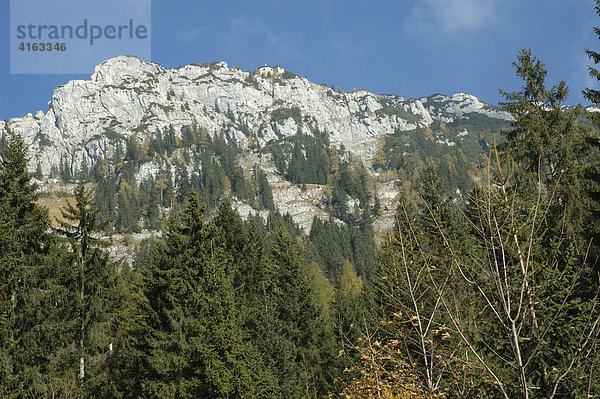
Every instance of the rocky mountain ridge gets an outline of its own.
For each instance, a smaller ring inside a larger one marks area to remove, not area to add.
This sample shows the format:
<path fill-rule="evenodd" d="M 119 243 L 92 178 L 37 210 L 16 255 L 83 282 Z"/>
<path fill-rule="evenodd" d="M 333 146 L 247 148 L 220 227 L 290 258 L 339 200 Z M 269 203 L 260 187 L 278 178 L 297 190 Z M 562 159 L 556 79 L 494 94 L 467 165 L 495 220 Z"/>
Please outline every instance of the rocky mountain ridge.
<path fill-rule="evenodd" d="M 191 64 L 175 69 L 165 69 L 159 65 L 130 56 L 122 56 L 105 61 L 97 66 L 90 80 L 75 80 L 55 89 L 47 111 L 0 123 L 0 137 L 10 134 L 20 134 L 29 146 L 30 169 L 39 171 L 45 177 L 53 176 L 60 166 L 66 166 L 74 176 L 81 169 L 115 155 L 124 141 L 133 139 L 140 144 L 153 140 L 156 133 L 172 127 L 180 139 L 182 126 L 199 126 L 210 135 L 224 134 L 228 142 L 246 150 L 247 166 L 258 163 L 267 171 L 270 183 L 275 186 L 274 200 L 282 211 L 289 211 L 302 226 L 307 229 L 314 214 L 328 216 L 319 203 L 324 194 L 322 186 L 301 190 L 278 174 L 268 154 L 258 153 L 260 148 L 295 135 L 299 131 L 311 134 L 320 132 L 326 135 L 331 145 L 361 160 L 371 171 L 380 140 L 395 133 L 411 131 L 441 123 L 445 124 L 477 118 L 504 121 L 510 121 L 510 115 L 466 93 L 456 93 L 451 97 L 439 94 L 417 99 L 408 99 L 392 95 L 378 95 L 362 90 L 349 93 L 339 92 L 277 67 L 262 67 L 253 72 L 228 67 L 224 61 L 201 65 Z M 161 165 L 155 160 L 139 165 L 138 182 L 146 175 L 156 176 Z M 436 143 L 442 146 L 454 146 L 470 129 L 465 129 L 453 136 L 436 135 Z M 379 198 L 392 201 L 398 192 L 396 185 L 388 183 L 377 186 Z"/>
<path fill-rule="evenodd" d="M 328 134 L 332 145 L 342 145 L 368 162 L 373 151 L 371 144 L 383 135 L 429 125 L 435 120 L 450 122 L 458 118 L 468 118 L 469 113 L 478 113 L 493 118 L 509 120 L 509 115 L 465 93 L 457 93 L 450 97 L 435 95 L 428 98 L 411 99 L 390 95 L 378 95 L 362 90 L 351 93 L 338 93 L 330 88 L 312 83 L 305 78 L 286 72 L 266 76 L 259 70 L 253 73 L 235 68 L 228 68 L 225 62 L 200 65 L 193 64 L 169 70 L 151 62 L 142 62 L 136 57 L 122 56 L 108 60 L 97 66 L 89 81 L 75 80 L 55 89 L 47 111 L 12 119 L 8 123 L 0 122 L 0 134 L 8 129 L 21 135 L 30 147 L 31 164 L 34 170 L 39 163 L 44 174 L 49 176 L 52 166 L 58 166 L 61 156 L 68 156 L 71 169 L 76 172 L 85 158 L 91 164 L 114 153 L 114 141 L 136 134 L 140 141 L 158 130 L 172 125 L 175 129 L 192 124 L 203 126 L 210 135 L 224 131 L 229 139 L 245 148 L 251 135 L 262 145 L 282 137 L 294 135 L 299 128 L 308 131 L 319 130 Z"/>

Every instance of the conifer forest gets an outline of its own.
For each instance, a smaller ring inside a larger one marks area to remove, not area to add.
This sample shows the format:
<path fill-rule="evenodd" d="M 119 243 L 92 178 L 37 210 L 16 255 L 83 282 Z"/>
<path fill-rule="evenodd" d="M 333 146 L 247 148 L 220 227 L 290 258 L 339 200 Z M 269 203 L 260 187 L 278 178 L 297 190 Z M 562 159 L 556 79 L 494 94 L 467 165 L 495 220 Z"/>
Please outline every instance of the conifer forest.
<path fill-rule="evenodd" d="M 454 158 L 422 154 L 435 160 L 413 170 L 400 156 L 392 136 L 376 151 L 374 169 L 392 170 L 408 182 L 395 202 L 394 226 L 382 234 L 375 233 L 372 220 L 383 210 L 370 185 L 368 166 L 355 162 L 329 143 L 325 134 L 296 134 L 282 144 L 262 148 L 272 158 L 277 173 L 304 190 L 313 183 L 326 187 L 331 218 L 314 217 L 309 233 L 299 227 L 285 210 L 277 208 L 267 176 L 259 166 L 241 166 L 236 150 L 221 136 L 210 136 L 198 126 L 183 130 L 181 138 L 166 129 L 141 154 L 134 142 L 124 142 L 114 164 L 104 160 L 75 173 L 61 166 L 56 175 L 75 188 L 62 201 L 58 218 L 41 204 L 36 175 L 28 167 L 28 147 L 18 134 L 1 137 L 0 152 L 0 398 L 351 398 L 600 398 L 600 113 L 565 104 L 570 89 L 564 81 L 548 86 L 546 66 L 528 49 L 517 53 L 513 66 L 522 87 L 504 92 L 500 108 L 513 118 L 497 132 L 476 163 L 463 154 Z M 174 174 L 162 169 L 156 178 L 136 182 L 135 169 L 141 157 L 169 156 L 174 150 L 194 147 L 187 160 L 196 158 L 197 174 L 177 165 Z M 114 256 L 110 249 L 113 234 L 138 232 L 144 228 L 161 232 L 139 243 L 129 263 Z M 230 197 L 245 200 L 267 213 L 240 216 Z M 600 107 L 600 91 L 575 87 L 589 100 Z M 593 64 L 600 64 L 600 53 L 586 50 Z M 600 80 L 599 69 L 590 68 L 590 78 Z M 457 200 L 455 186 L 466 194 Z"/>

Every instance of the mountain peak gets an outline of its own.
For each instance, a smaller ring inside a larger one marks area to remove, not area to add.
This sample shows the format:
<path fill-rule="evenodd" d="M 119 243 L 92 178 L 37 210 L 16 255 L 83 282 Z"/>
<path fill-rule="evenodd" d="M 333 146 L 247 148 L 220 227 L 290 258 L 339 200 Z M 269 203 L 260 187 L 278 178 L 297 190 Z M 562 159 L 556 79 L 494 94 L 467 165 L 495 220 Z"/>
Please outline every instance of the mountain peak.
<path fill-rule="evenodd" d="M 158 133 L 172 128 L 180 135 L 185 126 L 201 126 L 209 135 L 222 134 L 241 148 L 260 147 L 293 136 L 298 132 L 326 134 L 332 146 L 345 148 L 369 164 L 382 138 L 400 131 L 409 131 L 432 124 L 436 119 L 447 123 L 459 119 L 468 119 L 470 113 L 478 113 L 494 119 L 509 120 L 509 115 L 482 102 L 467 93 L 455 93 L 452 97 L 436 95 L 417 100 L 391 95 L 377 95 L 364 90 L 351 93 L 338 92 L 287 72 L 281 67 L 259 67 L 255 72 L 243 71 L 236 67 L 230 68 L 222 61 L 199 65 L 192 64 L 168 70 L 155 63 L 143 61 L 133 56 L 119 56 L 105 61 L 96 66 L 90 80 L 76 80 L 55 89 L 48 113 L 10 120 L 11 130 L 22 135 L 30 146 L 32 170 L 39 164 L 44 175 L 59 167 L 62 159 L 68 159 L 73 175 L 85 164 L 89 166 L 116 153 L 124 141 L 133 136 L 139 143 L 150 142 Z M 0 124 L 0 135 L 7 128 Z"/>
<path fill-rule="evenodd" d="M 510 115 L 465 93 L 455 93 L 450 97 L 440 94 L 418 99 L 407 99 L 394 95 L 378 95 L 364 90 L 348 93 L 311 82 L 278 66 L 262 66 L 253 71 L 243 71 L 222 61 L 202 64 L 191 64 L 171 69 L 131 56 L 120 56 L 105 61 L 96 66 L 90 80 L 75 80 L 55 89 L 48 111 L 13 119 L 7 124 L 0 122 L 0 138 L 8 132 L 21 135 L 29 147 L 30 169 L 43 177 L 65 175 L 76 176 L 83 171 L 119 159 L 126 147 L 137 148 L 144 155 L 134 173 L 137 185 L 149 177 L 156 179 L 160 171 L 170 171 L 174 180 L 175 164 L 191 173 L 202 169 L 201 154 L 193 132 L 201 132 L 213 137 L 220 136 L 244 154 L 240 161 L 249 172 L 255 164 L 260 164 L 278 189 L 273 192 L 275 204 L 290 213 L 301 226 L 308 227 L 314 215 L 327 215 L 322 186 L 309 188 L 306 192 L 288 181 L 283 168 L 295 136 L 310 135 L 361 161 L 369 168 L 374 167 L 378 149 L 385 149 L 387 140 L 396 149 L 388 156 L 397 164 L 406 155 L 410 161 L 423 144 L 440 146 L 440 153 L 452 147 L 479 148 L 479 136 L 469 131 L 468 121 L 472 115 L 496 127 L 510 119 Z M 378 197 L 391 201 L 399 191 L 392 181 L 379 191 Z M 155 147 L 163 145 L 167 134 L 172 151 L 158 153 Z M 297 197 L 315 197 L 302 205 L 297 205 Z M 428 136 L 423 138 L 420 128 L 432 125 Z M 437 130 L 435 122 L 444 122 L 446 131 Z"/>
<path fill-rule="evenodd" d="M 118 84 L 125 80 L 138 79 L 143 76 L 145 72 L 155 73 L 161 68 L 157 65 L 149 62 L 143 62 L 137 57 L 128 55 L 111 58 L 105 61 L 96 66 L 91 78 L 92 82 L 102 82 L 106 84 Z"/>

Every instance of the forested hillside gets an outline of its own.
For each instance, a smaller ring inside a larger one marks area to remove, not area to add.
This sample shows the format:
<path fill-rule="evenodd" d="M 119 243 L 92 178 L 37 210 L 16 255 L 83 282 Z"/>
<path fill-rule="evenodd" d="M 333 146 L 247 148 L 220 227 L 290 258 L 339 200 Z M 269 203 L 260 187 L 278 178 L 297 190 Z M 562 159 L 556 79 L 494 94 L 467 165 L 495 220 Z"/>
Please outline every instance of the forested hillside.
<path fill-rule="evenodd" d="M 47 178 L 44 166 L 31 168 L 27 143 L 15 130 L 2 137 L 0 172 L 0 398 L 389 398 L 591 398 L 600 396 L 600 113 L 564 105 L 569 92 L 565 81 L 548 88 L 546 67 L 528 50 L 521 50 L 514 65 L 523 87 L 503 94 L 502 110 L 513 122 L 470 119 L 437 120 L 376 138 L 371 165 L 364 160 L 364 153 L 331 143 L 335 133 L 301 129 L 272 141 L 246 142 L 246 148 L 234 145 L 226 134 L 211 134 L 200 125 L 159 129 L 140 141 L 136 135 L 114 141 L 114 150 L 90 164 L 60 160 L 59 177 L 75 186 L 64 201 L 60 218 L 51 219 L 37 182 Z M 300 225 L 277 200 L 283 187 L 308 203 L 319 190 L 323 214 L 311 214 L 310 229 Z M 161 233 L 135 244 L 136 251 L 129 263 L 110 254 L 112 233 L 157 230 Z M 377 238 L 372 223 L 393 205 L 393 226 Z M 379 199 L 384 184 L 392 184 L 400 195 Z M 585 89 L 586 98 L 600 106 L 600 91 Z M 293 121 L 299 114 L 292 108 L 274 114 Z M 399 108 L 383 105 L 380 112 L 399 113 Z M 598 65 L 600 54 L 588 50 L 589 57 Z M 449 102 L 444 97 L 432 96 L 427 102 Z M 590 75 L 600 80 L 600 73 L 593 68 Z"/>
<path fill-rule="evenodd" d="M 252 217 L 243 222 L 226 198 L 220 204 L 215 216 L 208 220 L 198 194 L 192 188 L 180 213 L 171 215 L 159 239 L 144 242 L 131 268 L 110 258 L 97 234 L 103 226 L 98 209 L 81 182 L 74 191 L 75 202 L 65 204 L 63 227 L 51 231 L 47 211 L 36 204 L 36 188 L 26 170 L 25 147 L 18 136 L 8 142 L 0 172 L 2 223 L 1 267 L 2 275 L 2 390 L 7 397 L 273 397 L 322 397 L 339 389 L 336 380 L 349 361 L 338 357 L 344 331 L 351 323 L 358 323 L 364 308 L 364 280 L 342 254 L 331 256 L 328 248 L 319 247 L 288 218 L 274 215 L 266 221 Z M 324 223 L 320 231 L 314 230 L 316 243 L 326 233 L 327 239 L 349 244 L 345 255 L 358 246 L 356 257 L 363 265 L 374 259 L 372 235 L 365 238 L 335 224 Z"/>
<path fill-rule="evenodd" d="M 170 212 L 181 209 L 184 198 L 193 187 L 210 214 L 226 196 L 243 217 L 258 213 L 264 218 L 276 210 L 289 215 L 308 234 L 314 217 L 346 223 L 347 215 L 370 208 L 377 234 L 392 226 L 396 197 L 402 191 L 418 189 L 420 177 L 426 165 L 433 163 L 438 167 L 449 192 L 462 200 L 471 186 L 472 174 L 494 138 L 510 125 L 511 115 L 466 93 L 407 99 L 393 95 L 377 95 L 364 90 L 345 92 L 316 83 L 281 68 L 261 67 L 254 71 L 244 71 L 220 62 L 169 69 L 129 56 L 120 56 L 100 63 L 89 80 L 72 81 L 55 89 L 47 111 L 0 122 L 0 152 L 12 135 L 20 135 L 28 147 L 28 170 L 33 173 L 42 193 L 41 201 L 52 209 L 57 199 L 71 194 L 73 184 L 81 180 L 97 188 L 96 200 L 101 217 L 109 222 L 102 229 L 106 235 L 133 235 L 134 241 L 158 231 Z"/>

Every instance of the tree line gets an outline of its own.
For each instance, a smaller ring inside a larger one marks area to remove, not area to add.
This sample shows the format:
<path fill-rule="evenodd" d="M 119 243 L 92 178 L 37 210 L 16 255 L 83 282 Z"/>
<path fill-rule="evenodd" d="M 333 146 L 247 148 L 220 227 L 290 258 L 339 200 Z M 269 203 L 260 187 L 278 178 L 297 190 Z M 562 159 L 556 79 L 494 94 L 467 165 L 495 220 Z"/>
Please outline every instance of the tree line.
<path fill-rule="evenodd" d="M 267 221 L 252 216 L 244 222 L 225 197 L 209 220 L 206 205 L 192 187 L 179 212 L 173 212 L 164 226 L 162 237 L 142 244 L 131 268 L 112 259 L 100 234 L 106 223 L 96 202 L 100 188 L 91 194 L 83 183 L 76 185 L 73 202 L 66 202 L 59 228 L 52 228 L 47 209 L 37 205 L 36 185 L 27 169 L 26 148 L 18 135 L 8 141 L 0 171 L 0 280 L 1 338 L 0 386 L 3 397 L 308 397 L 323 397 L 334 390 L 347 360 L 338 357 L 344 328 L 355 321 L 349 314 L 360 314 L 363 279 L 356 271 L 352 253 L 375 251 L 372 245 L 362 244 L 347 231 L 337 231 L 331 236 L 354 244 L 338 256 L 344 268 L 335 272 L 335 278 L 327 278 L 319 263 L 329 248 L 318 248 L 289 218 L 274 211 Z M 363 238 L 372 243 L 373 236 Z"/>
<path fill-rule="evenodd" d="M 419 179 L 419 191 L 407 190 L 398 202 L 395 225 L 376 248 L 372 227 L 368 182 L 359 164 L 341 163 L 326 143 L 299 135 L 292 140 L 292 160 L 279 166 L 300 184 L 327 180 L 342 193 L 365 199 L 339 221 L 315 219 L 309 236 L 275 210 L 266 221 L 252 215 L 244 222 L 224 194 L 214 205 L 216 211 L 209 217 L 202 187 L 189 186 L 163 227 L 161 236 L 142 243 L 131 268 L 112 259 L 99 235 L 107 220 L 97 201 L 103 196 L 100 183 L 93 194 L 80 182 L 74 190 L 75 202 L 65 204 L 59 228 L 52 228 L 47 210 L 37 204 L 36 187 L 27 168 L 26 147 L 17 135 L 4 142 L 0 171 L 0 397 L 313 398 L 465 398 L 469 397 L 546 398 L 597 397 L 600 393 L 600 281 L 599 277 L 600 147 L 598 113 L 586 115 L 595 125 L 594 129 L 581 124 L 582 107 L 564 108 L 569 89 L 564 82 L 547 88 L 545 66 L 527 50 L 521 50 L 514 65 L 524 84 L 518 92 L 504 92 L 502 107 L 514 117 L 514 123 L 491 148 L 464 202 L 455 201 L 446 193 L 440 171 L 428 166 Z M 266 208 L 270 206 L 266 177 L 256 168 L 252 176 L 265 193 L 257 199 Z M 311 157 L 329 165 L 329 174 L 301 170 Z M 600 105 L 600 92 L 589 88 L 584 93 L 589 100 Z M 235 174 L 236 162 L 221 161 L 220 166 Z M 598 53 L 587 51 L 594 63 L 600 62 Z"/>

